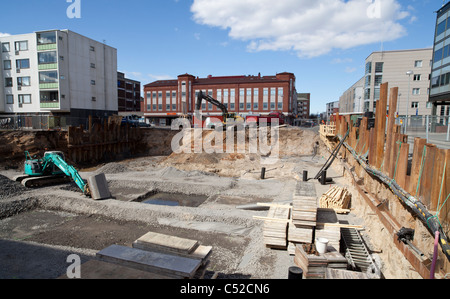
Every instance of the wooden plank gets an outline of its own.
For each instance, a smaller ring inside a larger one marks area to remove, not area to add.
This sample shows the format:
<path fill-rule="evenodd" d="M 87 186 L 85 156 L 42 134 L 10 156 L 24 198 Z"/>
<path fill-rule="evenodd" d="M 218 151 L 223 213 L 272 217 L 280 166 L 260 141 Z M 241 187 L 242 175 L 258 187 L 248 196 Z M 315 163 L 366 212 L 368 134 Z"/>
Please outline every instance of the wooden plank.
<path fill-rule="evenodd" d="M 184 238 L 162 234 L 154 232 L 148 232 L 135 241 L 136 244 L 143 244 L 146 248 L 164 252 L 179 252 L 187 254 L 192 253 L 199 245 L 198 241 Z"/>
<path fill-rule="evenodd" d="M 415 197 L 417 188 L 417 184 L 422 166 L 422 159 L 424 148 L 426 143 L 426 139 L 419 138 L 415 138 L 414 142 L 413 155 L 412 163 L 411 168 L 411 175 L 409 184 L 408 188 L 408 192 Z"/>
<path fill-rule="evenodd" d="M 386 132 L 386 149 L 384 155 L 384 165 L 383 169 L 384 173 L 388 174 L 389 170 L 390 160 L 390 149 L 392 145 L 392 137 L 393 139 L 392 133 L 394 132 L 395 118 L 397 108 L 398 96 L 398 87 L 395 87 L 390 89 L 389 109 L 388 122 Z"/>
<path fill-rule="evenodd" d="M 176 278 L 192 278 L 201 264 L 200 260 L 183 257 L 156 252 L 152 252 L 118 245 L 112 245 L 98 252 L 97 256 L 100 260 L 117 264 L 128 267 Z"/>
<path fill-rule="evenodd" d="M 386 119 L 387 107 L 388 87 L 388 83 L 383 83 L 380 87 L 380 98 L 377 104 L 376 109 L 376 135 L 377 133 L 376 142 L 376 163 L 375 165 L 377 169 L 380 169 L 383 162 L 384 157 L 385 145 Z"/>
<path fill-rule="evenodd" d="M 369 279 L 368 275 L 365 273 L 340 269 L 327 268 L 325 272 L 325 279 Z"/>

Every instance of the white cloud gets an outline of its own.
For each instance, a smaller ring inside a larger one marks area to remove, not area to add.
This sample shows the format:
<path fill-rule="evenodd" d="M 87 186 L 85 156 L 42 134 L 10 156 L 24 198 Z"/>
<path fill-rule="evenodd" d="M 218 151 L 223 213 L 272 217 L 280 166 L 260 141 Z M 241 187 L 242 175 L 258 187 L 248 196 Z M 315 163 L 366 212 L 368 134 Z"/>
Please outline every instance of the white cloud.
<path fill-rule="evenodd" d="M 4 37 L 9 36 L 11 35 L 8 33 L 4 33 L 0 32 L 0 37 Z"/>
<path fill-rule="evenodd" d="M 247 50 L 252 51 L 274 50 L 294 51 L 301 57 L 314 57 L 328 53 L 334 49 L 346 49 L 378 42 L 395 40 L 405 35 L 407 30 L 398 22 L 410 16 L 411 12 L 403 9 L 397 0 L 284 0 L 280 1 L 266 0 L 194 0 L 191 9 L 195 23 L 227 29 L 231 38 L 248 42 Z"/>

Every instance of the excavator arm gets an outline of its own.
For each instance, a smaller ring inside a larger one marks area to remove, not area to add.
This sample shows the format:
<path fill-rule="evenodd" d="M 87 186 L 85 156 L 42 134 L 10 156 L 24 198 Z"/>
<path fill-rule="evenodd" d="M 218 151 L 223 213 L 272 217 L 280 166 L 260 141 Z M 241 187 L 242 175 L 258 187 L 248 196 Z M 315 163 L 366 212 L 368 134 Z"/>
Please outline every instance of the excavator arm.
<path fill-rule="evenodd" d="M 88 186 L 81 177 L 76 169 L 72 166 L 67 164 L 62 157 L 61 158 L 58 154 L 52 153 L 47 153 L 44 157 L 44 169 L 47 167 L 52 167 L 52 165 L 55 165 L 68 176 L 72 178 L 77 185 L 83 192 L 83 193 L 87 195 L 90 193 L 89 190 Z"/>
<path fill-rule="evenodd" d="M 203 94 L 203 93 L 201 90 L 198 94 L 196 106 L 196 110 L 200 110 L 203 99 L 221 109 L 223 115 L 226 116 L 228 115 L 228 110 L 226 106 L 220 102 L 208 95 Z"/>

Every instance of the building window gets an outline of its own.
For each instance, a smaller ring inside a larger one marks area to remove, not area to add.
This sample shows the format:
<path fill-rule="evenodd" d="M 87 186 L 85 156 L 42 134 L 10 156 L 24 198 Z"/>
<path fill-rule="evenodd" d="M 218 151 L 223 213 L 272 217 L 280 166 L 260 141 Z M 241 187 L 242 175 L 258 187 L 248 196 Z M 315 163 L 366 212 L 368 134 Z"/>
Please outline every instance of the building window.
<path fill-rule="evenodd" d="M 242 110 L 244 110 L 244 103 L 241 102 L 239 105 L 239 109 Z"/>
<path fill-rule="evenodd" d="M 28 86 L 32 85 L 30 83 L 30 77 L 18 77 L 17 80 L 17 85 L 20 86 Z"/>
<path fill-rule="evenodd" d="M 246 107 L 247 110 L 251 110 L 251 103 L 249 102 L 247 102 Z"/>
<path fill-rule="evenodd" d="M 41 64 L 48 64 L 57 63 L 57 55 L 56 51 L 50 51 L 48 52 L 39 52 L 38 55 L 38 63 Z"/>
<path fill-rule="evenodd" d="M 280 102 L 278 104 L 278 109 L 282 110 L 283 108 L 283 104 L 284 103 Z"/>
<path fill-rule="evenodd" d="M 269 89 L 268 88 L 264 88 L 263 91 L 263 96 L 268 96 Z"/>
<path fill-rule="evenodd" d="M 90 51 L 95 52 L 95 47 L 94 46 L 90 46 Z"/>
<path fill-rule="evenodd" d="M 166 110 L 169 111 L 170 111 L 171 107 L 171 105 L 170 104 L 166 104 Z"/>
<path fill-rule="evenodd" d="M 25 94 L 27 95 L 20 95 L 18 96 L 19 104 L 31 104 L 31 95 L 29 94 Z"/>
<path fill-rule="evenodd" d="M 92 101 L 96 101 L 96 97 L 92 97 L 91 99 Z"/>
<path fill-rule="evenodd" d="M 434 62 L 438 62 L 439 61 L 442 59 L 443 59 L 443 48 L 440 49 L 435 51 L 434 56 Z"/>
<path fill-rule="evenodd" d="M 6 104 L 14 104 L 14 96 L 12 95 L 6 95 Z"/>
<path fill-rule="evenodd" d="M 421 79 L 421 75 L 419 74 L 415 74 L 413 80 L 416 81 L 420 81 Z"/>
<path fill-rule="evenodd" d="M 19 42 L 15 42 L 15 51 L 27 51 L 28 49 L 28 41 L 17 41 Z"/>
<path fill-rule="evenodd" d="M 263 104 L 263 109 L 266 110 L 268 109 L 268 104 L 269 103 L 265 102 Z"/>
<path fill-rule="evenodd" d="M 412 91 L 413 95 L 420 95 L 420 88 L 413 88 L 413 93 Z"/>
<path fill-rule="evenodd" d="M 372 71 L 372 62 L 367 62 L 366 65 L 365 70 L 365 74 L 370 74 Z"/>
<path fill-rule="evenodd" d="M 162 111 L 162 104 L 158 104 L 158 111 Z"/>
<path fill-rule="evenodd" d="M 375 73 L 383 73 L 383 71 L 384 63 L 382 62 L 376 62 L 375 67 Z"/>
<path fill-rule="evenodd" d="M 175 111 L 176 111 L 176 104 L 172 104 L 172 110 Z"/>
<path fill-rule="evenodd" d="M 42 83 L 58 83 L 58 75 L 57 71 L 46 71 L 44 72 L 39 72 L 39 82 Z"/>
<path fill-rule="evenodd" d="M 234 110 L 235 108 L 235 103 L 230 103 L 230 110 Z"/>
<path fill-rule="evenodd" d="M 4 43 L 2 43 L 2 52 L 9 52 L 10 50 L 10 43 L 8 42 Z"/>
<path fill-rule="evenodd" d="M 365 77 L 365 87 L 369 87 L 371 83 L 371 75 L 369 75 Z"/>
<path fill-rule="evenodd" d="M 271 110 L 275 109 L 275 105 L 276 107 L 275 102 L 271 102 L 270 107 Z"/>
<path fill-rule="evenodd" d="M 411 104 L 411 108 L 419 108 L 419 102 L 412 102 Z"/>
<path fill-rule="evenodd" d="M 5 87 L 13 87 L 13 79 L 11 78 L 5 78 Z"/>
<path fill-rule="evenodd" d="M 4 60 L 4 70 L 11 70 L 11 60 Z"/>
<path fill-rule="evenodd" d="M 258 102 L 254 102 L 253 107 L 255 110 L 259 110 L 258 109 L 259 105 L 258 107 Z"/>
<path fill-rule="evenodd" d="M 446 29 L 446 21 L 448 20 L 446 20 L 442 21 L 442 22 L 438 24 L 436 31 L 436 36 L 438 36 L 443 33 Z"/>
<path fill-rule="evenodd" d="M 91 85 L 96 85 L 96 81 L 95 80 L 91 80 Z"/>
<path fill-rule="evenodd" d="M 96 67 L 95 63 L 91 63 L 90 66 L 91 68 L 95 69 Z"/>
<path fill-rule="evenodd" d="M 375 86 L 380 86 L 382 83 L 382 77 L 384 76 L 380 75 L 376 75 L 375 78 Z"/>
<path fill-rule="evenodd" d="M 422 67 L 422 60 L 416 60 L 414 64 L 415 67 L 418 68 Z"/>
<path fill-rule="evenodd" d="M 26 69 L 30 68 L 30 64 L 29 59 L 18 59 L 20 60 L 16 60 L 16 68 L 19 69 Z"/>
<path fill-rule="evenodd" d="M 152 105 L 152 110 L 155 111 L 156 111 L 157 107 L 157 105 L 155 104 Z"/>
<path fill-rule="evenodd" d="M 52 31 L 54 32 L 49 32 L 37 33 L 37 44 L 39 45 L 52 44 L 56 43 L 56 32 Z"/>

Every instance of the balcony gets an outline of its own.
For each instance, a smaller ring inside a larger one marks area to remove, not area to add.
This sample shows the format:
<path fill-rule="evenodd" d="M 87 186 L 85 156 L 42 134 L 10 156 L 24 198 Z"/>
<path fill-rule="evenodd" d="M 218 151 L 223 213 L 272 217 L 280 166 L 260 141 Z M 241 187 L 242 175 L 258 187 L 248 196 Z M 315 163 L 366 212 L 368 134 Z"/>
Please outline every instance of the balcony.
<path fill-rule="evenodd" d="M 52 43 L 50 44 L 42 44 L 37 46 L 37 50 L 40 51 L 50 50 L 57 49 L 57 45 L 56 43 Z"/>

